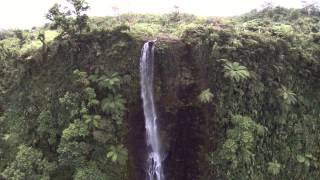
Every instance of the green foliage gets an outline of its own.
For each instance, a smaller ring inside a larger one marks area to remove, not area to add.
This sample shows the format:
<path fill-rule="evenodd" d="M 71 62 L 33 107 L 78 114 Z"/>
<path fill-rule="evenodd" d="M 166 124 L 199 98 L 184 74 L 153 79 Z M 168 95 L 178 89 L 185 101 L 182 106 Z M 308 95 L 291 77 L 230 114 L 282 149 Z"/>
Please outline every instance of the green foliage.
<path fill-rule="evenodd" d="M 239 115 L 235 115 L 231 117 L 231 122 L 234 127 L 227 131 L 227 137 L 220 149 L 218 155 L 217 161 L 214 163 L 217 165 L 222 164 L 223 166 L 225 175 L 229 178 L 243 178 L 248 179 L 252 178 L 255 172 L 255 161 L 256 161 L 254 152 L 257 144 L 257 139 L 265 134 L 265 128 L 259 124 L 255 122 L 249 117 Z"/>
<path fill-rule="evenodd" d="M 223 69 L 224 67 L 224 77 L 231 79 L 232 81 L 239 82 L 239 81 L 247 79 L 249 76 L 250 78 L 250 74 L 246 67 L 241 65 L 237 62 L 231 62 L 227 60 L 223 60 L 224 62 Z"/>
<path fill-rule="evenodd" d="M 64 129 L 63 133 L 62 138 L 66 140 L 69 140 L 73 138 L 80 137 L 84 137 L 88 135 L 89 133 L 87 125 L 85 123 L 81 123 L 80 120 L 75 120 L 74 123 L 71 123 L 68 128 Z"/>
<path fill-rule="evenodd" d="M 56 166 L 55 164 L 50 162 L 45 158 L 44 158 L 42 153 L 37 150 L 32 148 L 33 147 L 28 147 L 24 145 L 22 145 L 18 147 L 19 150 L 14 161 L 3 171 L 2 175 L 5 179 L 14 180 L 22 180 L 27 179 L 34 180 L 41 179 L 45 180 L 50 178 L 50 174 L 54 169 L 55 171 Z"/>
<path fill-rule="evenodd" d="M 275 161 L 276 162 L 269 162 L 268 165 L 268 172 L 272 174 L 272 175 L 276 175 L 280 173 L 281 167 L 281 165 Z"/>
<path fill-rule="evenodd" d="M 206 138 L 206 146 L 198 157 L 206 160 L 198 163 L 203 173 L 201 178 L 213 177 L 218 179 L 316 179 L 319 175 L 319 158 L 316 154 L 319 146 L 316 142 L 319 136 L 318 126 L 319 106 L 317 95 L 319 64 L 319 48 L 316 47 L 318 27 L 319 17 L 315 16 L 306 16 L 301 10 L 278 8 L 252 12 L 237 19 L 231 19 L 230 24 L 224 24 L 224 29 L 198 27 L 187 30 L 183 36 L 183 40 L 193 46 L 192 55 L 201 68 L 197 69 L 201 75 L 209 78 L 199 78 L 199 86 L 205 84 L 214 94 L 214 100 L 211 107 L 206 112 L 206 127 L 201 128 Z M 235 123 L 234 119 L 226 117 L 234 117 L 234 114 L 250 116 L 257 125 L 251 130 L 246 123 Z M 248 77 L 251 81 L 245 81 Z M 307 158 L 307 153 L 311 158 Z"/>
<path fill-rule="evenodd" d="M 0 40 L 1 47 L 3 52 L 3 55 L 24 55 L 29 53 L 33 53 L 41 47 L 42 47 L 43 43 L 49 44 L 50 43 L 57 37 L 58 33 L 58 32 L 50 30 L 45 30 L 41 33 L 42 29 L 33 32 L 28 30 L 20 31 L 19 36 L 15 35 L 12 35 L 12 37 L 6 38 L 2 40 Z M 44 39 L 43 38 L 43 42 L 37 38 L 36 37 L 40 35 L 41 34 L 42 34 Z"/>
<path fill-rule="evenodd" d="M 198 174 L 197 179 L 316 179 L 320 176 L 319 165 L 320 115 L 319 86 L 320 27 L 319 8 L 310 6 L 300 9 L 288 9 L 271 6 L 259 11 L 253 11 L 240 17 L 224 18 L 202 18 L 176 12 L 160 16 L 148 14 L 124 14 L 113 17 L 86 17 L 85 12 L 89 7 L 84 0 L 68 0 L 72 8 L 64 9 L 59 4 L 50 9 L 48 17 L 52 22 L 51 27 L 59 30 L 54 32 L 44 27 L 34 31 L 24 30 L 0 31 L 0 171 L 2 179 L 129 179 L 129 169 L 134 172 L 133 162 L 129 162 L 135 154 L 130 154 L 128 132 L 127 121 L 140 107 L 135 107 L 140 103 L 139 92 L 139 81 L 137 63 L 142 40 L 158 37 L 160 43 L 156 45 L 157 70 L 155 87 L 161 103 L 160 108 L 164 105 L 175 110 L 164 117 L 174 117 L 188 107 L 196 133 L 191 135 L 202 145 L 190 147 L 195 152 L 188 158 L 193 158 L 195 162 L 190 169 L 188 165 L 178 166 L 187 160 L 168 158 L 168 164 L 177 163 L 170 171 L 182 172 L 187 175 Z M 177 89 L 177 103 L 173 103 L 162 96 Z M 163 67 L 174 67 L 176 77 L 167 76 L 166 71 Z M 191 143 L 172 136 L 170 143 Z M 165 130 L 172 128 L 176 121 L 169 121 L 163 124 Z M 63 39 L 55 38 L 61 30 Z M 205 108 L 197 105 L 199 101 L 206 104 Z M 189 168 L 191 172 L 183 172 L 184 166 Z M 176 52 L 174 46 L 183 49 Z M 164 81 L 171 86 L 166 88 Z M 188 97 L 184 98 L 184 91 Z"/>
<path fill-rule="evenodd" d="M 93 164 L 82 168 L 77 169 L 76 172 L 75 177 L 74 175 L 74 180 L 104 180 L 109 179 L 111 178 L 107 178 L 106 175 L 101 172 L 97 166 Z"/>
<path fill-rule="evenodd" d="M 212 101 L 213 95 L 210 91 L 210 89 L 205 89 L 207 90 L 203 90 L 199 96 L 200 97 L 198 97 L 201 102 L 204 103 L 208 103 Z"/>
<path fill-rule="evenodd" d="M 81 167 L 85 165 L 87 160 L 86 161 L 86 156 L 88 156 L 91 149 L 90 144 L 83 142 L 71 141 L 67 141 L 63 140 L 59 145 L 59 147 L 57 150 L 57 151 L 59 154 L 59 163 L 61 166 L 65 166 L 73 168 L 76 168 Z"/>
<path fill-rule="evenodd" d="M 117 162 L 121 165 L 125 165 L 127 161 L 128 152 L 127 151 L 124 147 L 123 145 L 120 145 L 116 146 L 111 146 L 107 154 L 107 158 L 110 158 L 112 162 Z"/>
<path fill-rule="evenodd" d="M 317 168 L 319 167 L 319 163 L 317 158 L 311 154 L 307 154 L 303 155 L 297 155 L 296 159 L 298 159 L 296 160 L 304 166 L 308 168 L 310 167 Z"/>
<path fill-rule="evenodd" d="M 206 23 L 206 19 L 204 18 L 197 17 L 193 15 L 173 12 L 174 13 L 165 14 L 161 16 L 153 14 L 141 14 L 127 13 L 114 17 L 93 17 L 89 19 L 89 25 L 92 31 L 96 31 L 107 30 L 115 28 L 124 25 L 129 27 L 129 34 L 136 38 L 143 38 L 141 39 L 150 38 L 160 37 L 167 38 L 176 38 L 181 36 L 185 30 L 190 27 L 194 27 L 201 26 Z"/>
<path fill-rule="evenodd" d="M 125 102 L 120 95 L 117 94 L 121 80 L 115 73 L 110 76 L 95 74 L 89 76 L 86 72 L 75 70 L 73 73 L 75 80 L 75 85 L 79 87 L 75 92 L 68 92 L 60 100 L 60 102 L 71 108 L 65 109 L 70 111 L 70 118 L 78 118 L 71 121 L 68 128 L 64 129 L 62 136 L 62 140 L 57 151 L 60 155 L 60 161 L 63 165 L 68 166 L 77 171 L 75 178 L 80 178 L 79 179 L 92 176 L 92 171 L 100 171 L 96 166 L 94 169 L 86 167 L 88 156 L 91 161 L 96 162 L 102 157 L 105 157 L 104 165 L 108 164 L 107 158 L 111 158 L 111 163 L 116 162 L 119 169 L 114 175 L 114 179 L 116 176 L 121 177 L 118 173 L 124 173 L 126 170 L 127 156 L 128 156 L 126 148 L 121 143 L 123 140 L 118 131 L 124 131 L 123 117 L 125 109 L 124 104 Z M 108 92 L 105 98 L 101 97 L 102 98 L 101 102 L 98 99 L 97 92 Z M 100 150 L 109 149 L 107 154 L 101 154 Z M 71 98 L 70 94 L 79 94 L 74 96 L 76 99 Z M 105 170 L 101 170 L 100 173 L 106 173 Z M 100 176 L 95 176 L 91 178 L 100 178 Z M 101 108 L 97 105 L 101 104 Z M 79 99 L 76 97 L 82 97 Z"/>
<path fill-rule="evenodd" d="M 20 53 L 22 54 L 31 53 L 29 52 L 35 51 L 42 47 L 44 43 L 46 44 L 50 43 L 58 36 L 58 32 L 56 31 L 51 30 L 47 30 L 43 32 L 34 32 L 29 34 L 28 37 L 28 38 L 20 50 Z M 40 40 L 39 38 L 35 39 L 34 37 L 38 35 L 42 35 L 42 38 L 44 39 Z"/>
<path fill-rule="evenodd" d="M 131 26 L 131 32 L 134 36 L 141 37 L 154 37 L 158 34 L 159 34 L 161 29 L 161 25 L 157 24 L 152 24 L 150 27 L 150 24 L 146 23 L 139 23 L 137 24 L 133 24 L 135 25 Z"/>
<path fill-rule="evenodd" d="M 85 0 L 67 0 L 67 2 L 71 4 L 72 9 L 65 10 L 66 8 L 62 9 L 61 5 L 57 4 L 56 4 L 52 7 L 50 9 L 47 15 L 46 14 L 47 19 L 51 20 L 53 23 L 52 27 L 55 28 L 61 28 L 62 32 L 61 37 L 65 34 L 71 35 L 80 34 L 84 32 L 89 30 L 88 21 L 88 16 L 84 13 L 90 8 Z"/>
<path fill-rule="evenodd" d="M 289 36 L 293 33 L 293 29 L 292 26 L 284 24 L 277 24 L 273 26 L 272 29 L 274 32 L 276 34 L 280 36 L 284 36 L 285 37 Z"/>
<path fill-rule="evenodd" d="M 282 87 L 278 90 L 279 92 L 280 97 L 284 100 L 284 103 L 289 105 L 291 104 L 295 104 L 297 102 L 296 95 L 295 93 L 288 89 L 284 86 L 280 86 Z"/>
<path fill-rule="evenodd" d="M 15 63 L 14 59 L 17 55 L 19 50 L 19 40 L 16 38 L 9 38 L 0 41 L 0 92 L 0 103 L 2 103 L 4 96 L 9 89 L 15 84 L 14 81 L 8 81 L 11 79 L 18 79 L 19 70 L 15 67 Z"/>

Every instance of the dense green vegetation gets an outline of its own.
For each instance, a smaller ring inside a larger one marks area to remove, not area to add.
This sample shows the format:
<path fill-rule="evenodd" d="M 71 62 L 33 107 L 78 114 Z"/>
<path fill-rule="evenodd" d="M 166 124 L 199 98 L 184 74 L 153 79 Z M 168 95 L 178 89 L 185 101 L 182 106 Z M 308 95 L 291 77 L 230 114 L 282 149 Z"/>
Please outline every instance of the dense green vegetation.
<path fill-rule="evenodd" d="M 113 17 L 89 17 L 84 13 L 89 7 L 84 0 L 68 0 L 74 9 L 64 11 L 58 4 L 51 8 L 47 16 L 53 23 L 34 30 L 9 30 L 0 32 L 0 179 L 17 180 L 60 179 L 96 180 L 136 179 L 134 157 L 139 154 L 132 154 L 128 133 L 136 129 L 128 125 L 129 117 L 141 108 L 139 78 L 139 59 L 141 44 L 147 39 L 158 38 L 160 42 L 156 46 L 156 58 L 159 72 L 156 76 L 155 90 L 159 107 L 165 106 L 163 114 L 174 116 L 179 120 L 179 109 L 186 108 L 193 109 L 192 120 L 197 132 L 187 136 L 200 138 L 195 147 L 191 146 L 195 157 L 191 172 L 171 166 L 167 172 L 168 179 L 204 179 L 318 179 L 320 175 L 320 90 L 320 12 L 317 6 L 307 6 L 302 9 L 287 9 L 279 7 L 270 7 L 232 18 L 201 18 L 191 15 L 175 12 L 161 16 L 149 14 L 125 14 Z M 169 122 L 163 130 L 167 152 L 181 139 L 169 135 L 171 127 L 179 123 Z M 182 97 L 176 102 L 160 97 L 168 92 L 177 92 L 185 87 L 188 98 Z M 171 158 L 168 163 L 180 165 L 181 161 Z M 175 82 L 170 86 L 162 79 Z M 182 162 L 189 161 L 187 156 Z"/>

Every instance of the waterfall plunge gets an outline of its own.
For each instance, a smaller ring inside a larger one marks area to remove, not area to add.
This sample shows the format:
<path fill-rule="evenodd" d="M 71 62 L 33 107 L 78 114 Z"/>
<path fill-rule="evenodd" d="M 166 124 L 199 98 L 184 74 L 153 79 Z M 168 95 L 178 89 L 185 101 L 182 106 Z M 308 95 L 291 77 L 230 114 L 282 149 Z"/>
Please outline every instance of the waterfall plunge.
<path fill-rule="evenodd" d="M 155 108 L 153 92 L 153 87 L 154 53 L 154 41 L 150 41 L 145 43 L 142 49 L 140 60 L 140 65 L 141 87 L 141 95 L 143 102 L 143 106 L 145 121 L 146 134 L 148 150 L 147 167 L 147 180 L 164 180 L 161 151 L 159 138 L 159 134 L 157 124 L 157 116 Z"/>

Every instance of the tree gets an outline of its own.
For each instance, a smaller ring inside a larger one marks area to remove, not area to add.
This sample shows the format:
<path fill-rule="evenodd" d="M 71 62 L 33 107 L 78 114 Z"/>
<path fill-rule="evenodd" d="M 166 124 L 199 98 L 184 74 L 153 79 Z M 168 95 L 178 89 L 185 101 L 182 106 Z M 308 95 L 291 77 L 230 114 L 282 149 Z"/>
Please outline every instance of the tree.
<path fill-rule="evenodd" d="M 66 0 L 71 4 L 72 8 L 73 9 L 63 10 L 62 11 L 62 6 L 58 4 L 56 4 L 51 8 L 49 10 L 48 14 L 46 15 L 47 19 L 48 19 L 53 22 L 53 28 L 60 28 L 62 29 L 62 33 L 61 35 L 67 34 L 69 35 L 80 34 L 84 32 L 89 30 L 88 21 L 88 17 L 85 13 L 89 8 L 89 6 L 85 0 Z"/>
<path fill-rule="evenodd" d="M 126 128 L 123 121 L 124 111 L 124 100 L 117 92 L 121 82 L 117 74 L 113 74 L 109 77 L 105 75 L 94 74 L 89 76 L 86 72 L 75 70 L 73 75 L 76 91 L 67 92 L 64 96 L 59 99 L 61 104 L 69 113 L 69 126 L 63 130 L 61 141 L 57 150 L 59 154 L 59 161 L 61 165 L 66 166 L 76 172 L 76 179 L 82 179 L 93 176 L 95 171 L 102 176 L 91 177 L 94 179 L 101 179 L 109 170 L 109 168 L 113 169 L 114 179 L 125 177 L 128 157 L 127 150 L 123 143 L 124 133 Z M 107 96 L 101 100 L 98 99 L 98 91 L 100 95 Z M 114 167 L 117 167 L 115 171 Z M 92 165 L 92 163 L 97 165 Z"/>
<path fill-rule="evenodd" d="M 210 103 L 212 101 L 213 95 L 210 91 L 210 89 L 205 89 L 207 90 L 203 90 L 198 97 L 200 101 L 200 102 L 205 103 Z"/>
<path fill-rule="evenodd" d="M 49 178 L 50 173 L 54 170 L 55 170 L 56 166 L 55 164 L 50 162 L 45 158 L 41 152 L 31 147 L 25 146 L 26 145 L 21 145 L 14 161 L 3 171 L 2 175 L 5 179 L 12 180 L 22 180 L 26 179 L 35 180 L 39 179 L 48 180 Z"/>
<path fill-rule="evenodd" d="M 263 126 L 257 123 L 248 116 L 234 115 L 231 118 L 231 122 L 233 127 L 228 130 L 226 134 L 226 139 L 218 151 L 216 162 L 211 162 L 211 164 L 222 165 L 222 169 L 226 172 L 222 173 L 228 178 L 225 179 L 237 179 L 235 178 L 244 179 L 253 179 L 255 173 L 256 173 L 254 169 L 256 164 L 255 153 L 255 148 L 257 144 L 259 137 L 263 137 L 265 133 L 266 128 Z"/>
<path fill-rule="evenodd" d="M 266 10 L 271 10 L 274 6 L 272 1 L 265 1 L 263 5 L 262 6 L 263 9 Z"/>
<path fill-rule="evenodd" d="M 309 1 L 311 2 L 304 0 L 301 1 L 302 5 L 302 11 L 308 15 L 309 16 L 315 16 L 320 15 L 319 2 L 315 1 Z"/>
<path fill-rule="evenodd" d="M 284 103 L 289 105 L 291 104 L 295 104 L 297 102 L 296 95 L 294 92 L 284 86 L 280 86 L 282 87 L 278 89 L 280 97 L 283 98 Z"/>
<path fill-rule="evenodd" d="M 224 60 L 224 66 L 223 64 L 224 73 L 224 77 L 231 79 L 233 81 L 238 82 L 242 80 L 246 79 L 251 76 L 250 75 L 250 74 L 246 67 L 241 65 L 237 62 L 231 62 L 227 60 Z"/>
<path fill-rule="evenodd" d="M 172 6 L 174 7 L 176 13 L 179 14 L 179 9 L 181 8 L 177 5 Z"/>

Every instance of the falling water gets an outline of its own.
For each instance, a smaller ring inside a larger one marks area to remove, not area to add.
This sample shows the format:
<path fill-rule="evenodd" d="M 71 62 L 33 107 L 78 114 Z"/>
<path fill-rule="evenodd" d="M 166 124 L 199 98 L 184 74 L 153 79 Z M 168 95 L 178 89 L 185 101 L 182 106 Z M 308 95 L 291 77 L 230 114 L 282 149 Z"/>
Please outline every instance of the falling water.
<path fill-rule="evenodd" d="M 148 150 L 147 167 L 146 166 L 147 176 L 147 180 L 163 180 L 164 178 L 162 166 L 162 159 L 160 149 L 159 135 L 158 131 L 157 122 L 157 116 L 155 108 L 153 92 L 153 87 L 154 53 L 154 41 L 149 41 L 144 44 L 141 54 L 140 61 L 141 90 L 141 95 L 143 102 L 143 106 L 145 121 L 146 134 Z"/>

